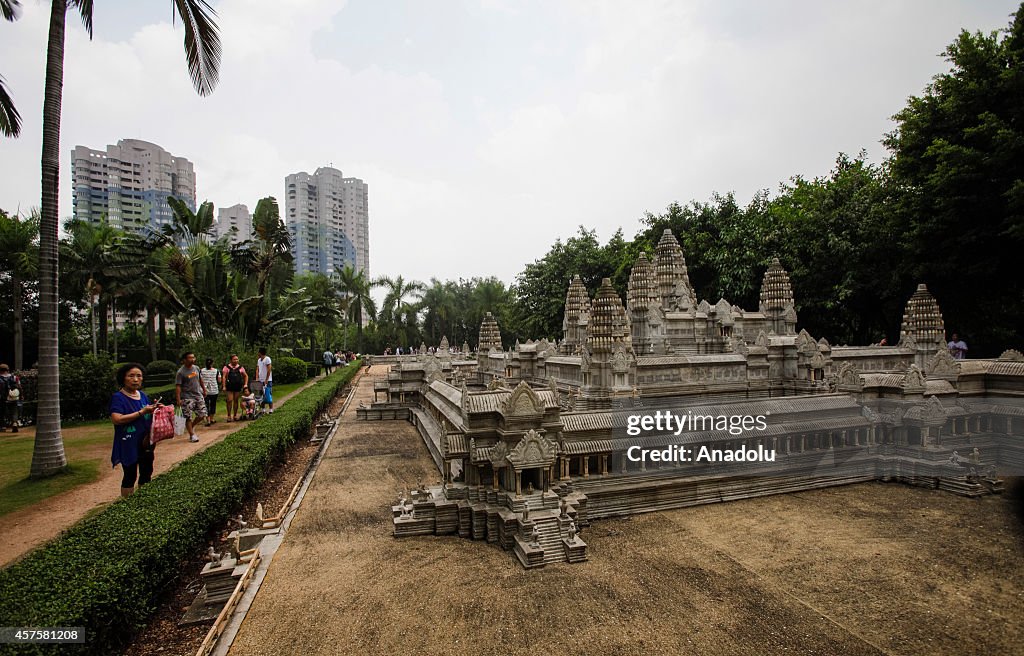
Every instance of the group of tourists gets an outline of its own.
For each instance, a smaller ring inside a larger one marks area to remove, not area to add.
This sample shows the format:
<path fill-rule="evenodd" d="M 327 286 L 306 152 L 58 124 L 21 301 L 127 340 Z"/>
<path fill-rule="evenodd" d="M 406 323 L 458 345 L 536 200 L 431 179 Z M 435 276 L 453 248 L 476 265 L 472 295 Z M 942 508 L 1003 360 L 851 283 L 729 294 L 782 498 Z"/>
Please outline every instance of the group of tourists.
<path fill-rule="evenodd" d="M 213 358 L 207 358 L 203 368 L 196 367 L 196 355 L 191 351 L 183 353 L 175 377 L 175 403 L 183 418 L 190 442 L 200 442 L 196 431 L 197 423 L 202 419 L 208 427 L 215 422 L 216 408 L 221 389 L 225 392 L 228 423 L 255 418 L 260 408 L 267 413 L 273 413 L 273 364 L 264 347 L 258 353 L 256 377 L 252 380 L 236 354 L 232 354 L 221 368 L 215 368 Z M 154 460 L 154 443 L 150 433 L 154 413 L 164 405 L 160 396 L 151 399 L 142 389 L 146 369 L 140 363 L 127 363 L 115 372 L 119 390 L 112 395 L 109 407 L 110 417 L 115 429 L 111 461 L 114 467 L 120 464 L 123 470 L 121 493 L 125 497 L 134 491 L 136 484 L 143 485 L 151 480 Z M 7 370 L 6 365 L 0 365 L 0 382 Z"/>
<path fill-rule="evenodd" d="M 6 431 L 9 425 L 14 433 L 19 432 L 20 412 L 22 405 L 22 385 L 19 377 L 11 372 L 9 365 L 0 362 L 0 432 Z"/>
<path fill-rule="evenodd" d="M 384 349 L 383 355 L 387 356 L 394 355 L 417 355 L 422 353 L 432 355 L 441 351 L 441 349 L 432 346 L 424 348 L 416 348 L 411 346 L 407 348 L 399 346 L 393 349 L 389 346 Z M 447 349 L 448 354 L 455 355 L 461 352 L 458 348 L 452 346 Z"/>
<path fill-rule="evenodd" d="M 325 375 L 330 375 L 333 368 L 338 368 L 346 366 L 351 362 L 357 359 L 356 353 L 349 351 L 344 352 L 340 351 L 332 351 L 329 347 L 322 353 L 322 362 Z"/>

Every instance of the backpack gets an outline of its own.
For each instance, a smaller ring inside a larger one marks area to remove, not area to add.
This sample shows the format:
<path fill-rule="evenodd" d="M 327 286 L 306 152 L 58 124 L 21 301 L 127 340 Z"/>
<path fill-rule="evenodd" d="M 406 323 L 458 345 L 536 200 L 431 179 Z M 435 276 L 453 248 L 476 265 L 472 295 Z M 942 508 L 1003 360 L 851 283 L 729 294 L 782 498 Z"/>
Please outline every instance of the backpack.
<path fill-rule="evenodd" d="M 228 373 L 226 379 L 226 389 L 230 391 L 241 391 L 244 379 L 242 371 L 244 369 L 240 366 L 237 368 L 228 367 Z"/>
<path fill-rule="evenodd" d="M 6 390 L 5 394 L 7 402 L 16 402 L 20 400 L 20 385 L 16 376 L 10 374 L 0 378 L 0 382 L 2 382 L 3 386 Z"/>

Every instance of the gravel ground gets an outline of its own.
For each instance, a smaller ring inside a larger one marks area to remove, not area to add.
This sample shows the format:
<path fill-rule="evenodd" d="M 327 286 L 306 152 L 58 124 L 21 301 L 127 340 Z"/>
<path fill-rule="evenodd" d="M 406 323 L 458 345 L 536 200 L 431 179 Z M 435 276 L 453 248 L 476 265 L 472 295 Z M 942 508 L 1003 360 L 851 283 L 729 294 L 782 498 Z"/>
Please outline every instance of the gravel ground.
<path fill-rule="evenodd" d="M 289 654 L 536 654 L 539 647 L 550 653 L 621 654 L 936 654 L 1019 653 L 1024 635 L 1024 533 L 1006 498 L 971 499 L 895 484 L 865 484 L 595 522 L 581 537 L 589 543 L 590 562 L 527 571 L 498 546 L 452 537 L 421 537 L 396 540 L 391 535 L 389 509 L 401 490 L 439 477 L 414 429 L 407 422 L 348 422 L 341 425 L 230 652 L 245 656 Z M 357 400 L 371 401 L 376 366 L 357 388 Z"/>
<path fill-rule="evenodd" d="M 206 563 L 204 547 L 188 563 L 183 563 L 180 575 L 165 595 L 155 616 L 123 652 L 123 656 L 194 656 L 214 621 L 178 628 L 178 623 L 201 589 L 200 572 Z M 320 444 L 302 438 L 288 448 L 281 461 L 272 468 L 260 488 L 247 500 L 239 511 L 247 522 L 255 518 L 257 501 L 263 504 L 266 516 L 275 515 L 287 499 L 296 482 L 304 476 L 309 464 L 318 451 Z M 235 526 L 226 524 L 216 536 L 217 551 L 227 551 L 226 537 Z M 346 391 L 334 400 L 328 410 L 332 414 L 339 411 L 344 402 Z"/>

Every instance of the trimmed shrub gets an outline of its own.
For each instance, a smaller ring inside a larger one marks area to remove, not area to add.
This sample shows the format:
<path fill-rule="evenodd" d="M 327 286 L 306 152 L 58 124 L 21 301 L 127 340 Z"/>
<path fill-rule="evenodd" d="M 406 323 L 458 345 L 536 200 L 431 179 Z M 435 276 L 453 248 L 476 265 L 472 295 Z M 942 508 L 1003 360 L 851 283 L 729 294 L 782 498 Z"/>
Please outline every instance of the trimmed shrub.
<path fill-rule="evenodd" d="M 300 359 L 292 357 L 282 356 L 277 358 L 272 358 L 273 362 L 273 379 L 275 383 L 283 384 L 290 383 L 302 382 L 306 380 L 307 369 L 306 362 Z"/>
<path fill-rule="evenodd" d="M 146 376 L 161 376 L 172 375 L 172 377 L 179 367 L 178 363 L 168 360 L 155 360 L 146 365 Z"/>
<path fill-rule="evenodd" d="M 60 358 L 60 383 L 61 415 L 62 421 L 96 419 L 106 417 L 111 395 L 118 390 L 114 373 L 117 367 L 109 355 L 102 353 L 96 356 L 89 354 L 80 357 L 68 356 Z"/>
<path fill-rule="evenodd" d="M 115 502 L 101 513 L 75 525 L 59 537 L 0 573 L 0 626 L 86 626 L 86 645 L 62 645 L 63 653 L 116 654 L 154 612 L 160 593 L 180 574 L 180 564 L 204 545 L 207 533 L 222 523 L 263 480 L 270 465 L 296 438 L 308 434 L 314 420 L 359 369 L 355 366 L 341 375 L 324 379 L 290 400 L 280 410 L 249 425 L 161 475 L 129 497 Z M 11 653 L 52 654 L 50 645 L 24 645 Z"/>

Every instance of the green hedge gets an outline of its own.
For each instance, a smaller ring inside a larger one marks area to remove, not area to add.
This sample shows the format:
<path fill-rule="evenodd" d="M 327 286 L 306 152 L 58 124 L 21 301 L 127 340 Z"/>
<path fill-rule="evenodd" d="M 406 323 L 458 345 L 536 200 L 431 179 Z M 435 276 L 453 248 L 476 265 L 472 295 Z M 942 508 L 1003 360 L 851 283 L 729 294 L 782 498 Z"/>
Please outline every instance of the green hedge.
<path fill-rule="evenodd" d="M 75 525 L 61 536 L 0 573 L 0 626 L 47 627 L 86 626 L 88 643 L 78 646 L 62 645 L 62 652 L 110 654 L 126 643 L 154 612 L 160 593 L 179 576 L 181 563 L 202 548 L 209 532 L 223 522 L 263 480 L 272 461 L 300 436 L 307 435 L 315 418 L 359 369 L 351 366 L 342 376 L 326 378 L 288 401 L 280 410 L 251 424 L 159 476 L 130 497 L 117 501 L 98 515 Z M 51 645 L 11 647 L 12 653 L 54 653 Z"/>
<path fill-rule="evenodd" d="M 155 375 L 160 376 L 165 376 L 169 375 L 173 377 L 180 365 L 170 360 L 156 360 L 146 365 L 145 366 L 147 376 Z"/>
<path fill-rule="evenodd" d="M 60 397 L 62 421 L 96 419 L 108 416 L 108 410 L 111 397 L 118 388 L 114 374 L 117 365 L 108 354 L 101 353 L 97 355 L 88 354 L 80 357 L 70 356 L 61 357 L 59 361 L 60 373 Z"/>
<path fill-rule="evenodd" d="M 272 359 L 273 372 L 273 379 L 275 383 L 281 384 L 301 382 L 306 380 L 307 369 L 306 362 L 298 358 L 283 356 Z"/>

